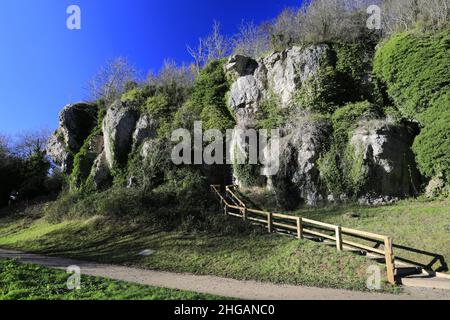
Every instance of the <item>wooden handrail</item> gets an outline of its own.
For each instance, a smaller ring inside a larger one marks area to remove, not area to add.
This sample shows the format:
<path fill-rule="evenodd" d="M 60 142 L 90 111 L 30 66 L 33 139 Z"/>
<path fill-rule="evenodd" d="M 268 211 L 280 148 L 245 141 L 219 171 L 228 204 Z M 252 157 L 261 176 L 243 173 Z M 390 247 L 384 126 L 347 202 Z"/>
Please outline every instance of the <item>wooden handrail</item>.
<path fill-rule="evenodd" d="M 232 197 L 233 198 L 243 207 L 246 208 L 246 207 L 245 203 L 238 198 L 230 189 L 231 186 L 226 186 L 225 188 L 227 193 L 229 193 Z"/>
<path fill-rule="evenodd" d="M 235 185 L 225 186 L 225 192 L 232 200 L 240 205 L 230 205 L 220 191 L 221 185 L 211 185 L 211 190 L 221 199 L 221 204 L 225 205 L 225 213 L 228 215 L 241 218 L 255 223 L 267 225 L 267 228 L 270 233 L 275 229 L 290 233 L 295 232 L 295 236 L 300 239 L 304 238 L 304 234 L 312 235 L 321 238 L 331 240 L 336 242 L 336 246 L 339 251 L 343 250 L 343 245 L 345 245 L 373 253 L 379 254 L 385 256 L 388 283 L 395 283 L 395 260 L 393 250 L 392 238 L 388 236 L 339 226 L 301 217 L 247 208 L 244 202 L 231 189 L 238 188 Z M 384 245 L 383 250 L 366 245 L 343 239 L 343 235 L 348 235 L 365 239 L 371 241 L 375 241 Z M 335 236 L 312 230 L 310 228 L 334 232 Z M 295 226 L 279 221 L 280 219 L 295 222 Z M 253 217 L 249 214 L 264 216 L 264 220 Z M 238 210 L 240 213 L 230 212 L 229 209 Z"/>

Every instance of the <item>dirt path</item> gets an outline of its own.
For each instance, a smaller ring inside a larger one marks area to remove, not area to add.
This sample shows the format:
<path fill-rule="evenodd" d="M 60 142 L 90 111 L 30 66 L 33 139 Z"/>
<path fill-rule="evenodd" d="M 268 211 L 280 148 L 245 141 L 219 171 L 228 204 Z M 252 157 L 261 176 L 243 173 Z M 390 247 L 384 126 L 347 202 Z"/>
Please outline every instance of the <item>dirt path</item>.
<path fill-rule="evenodd" d="M 202 276 L 154 271 L 121 266 L 104 264 L 38 255 L 0 249 L 0 259 L 16 259 L 21 262 L 35 264 L 52 268 L 65 269 L 69 266 L 76 265 L 80 267 L 82 274 L 102 277 L 160 287 L 184 290 L 249 300 L 368 300 L 377 300 L 386 299 L 390 300 L 413 299 L 441 299 L 450 300 L 450 291 L 427 289 L 406 288 L 404 294 L 398 295 L 359 292 L 354 291 L 286 285 L 278 285 L 267 283 L 261 283 L 253 281 L 241 281 L 211 276 Z"/>

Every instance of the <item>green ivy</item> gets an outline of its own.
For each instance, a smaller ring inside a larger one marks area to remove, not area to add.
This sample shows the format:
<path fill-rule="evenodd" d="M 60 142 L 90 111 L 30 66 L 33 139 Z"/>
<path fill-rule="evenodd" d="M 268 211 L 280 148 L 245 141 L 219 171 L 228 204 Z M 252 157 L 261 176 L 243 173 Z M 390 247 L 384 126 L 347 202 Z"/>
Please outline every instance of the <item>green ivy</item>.
<path fill-rule="evenodd" d="M 70 183 L 71 190 L 86 191 L 88 192 L 93 190 L 93 181 L 88 179 L 92 168 L 93 163 L 95 159 L 95 155 L 90 154 L 89 147 L 95 137 L 102 134 L 102 123 L 107 111 L 104 109 L 100 109 L 97 116 L 97 124 L 91 133 L 86 139 L 84 143 L 79 152 L 75 155 L 73 165 L 73 169 L 69 179 Z"/>
<path fill-rule="evenodd" d="M 368 169 L 364 162 L 362 153 L 354 148 L 349 142 L 351 135 L 361 120 L 366 119 L 373 119 L 381 116 L 381 112 L 377 106 L 365 101 L 366 102 L 352 103 L 335 111 L 332 117 L 333 131 L 332 144 L 330 150 L 319 159 L 318 164 L 321 177 L 330 192 L 335 195 L 348 194 L 346 195 L 356 196 L 363 190 L 368 180 Z"/>
<path fill-rule="evenodd" d="M 405 117 L 417 119 L 421 113 L 430 107 L 430 102 L 442 96 L 442 91 L 448 90 L 450 83 L 450 28 L 439 33 L 426 33 L 410 32 L 397 34 L 383 44 L 376 53 L 374 63 L 374 73 L 378 80 L 386 85 L 388 94 Z"/>
<path fill-rule="evenodd" d="M 199 120 L 203 121 L 203 126 L 204 130 L 213 129 L 225 130 L 234 128 L 235 124 L 235 120 L 233 115 L 227 106 L 226 100 L 226 96 L 229 90 L 230 86 L 225 74 L 224 67 L 225 59 L 210 62 L 203 70 L 202 70 L 195 81 L 191 99 L 181 107 L 175 115 L 174 128 L 181 128 L 192 129 L 193 122 Z"/>
<path fill-rule="evenodd" d="M 419 117 L 424 126 L 419 136 L 415 139 L 413 148 L 420 171 L 427 177 L 431 178 L 442 174 L 447 184 L 450 183 L 450 115 L 449 109 L 450 103 L 450 91 L 432 102 L 430 107 Z"/>
<path fill-rule="evenodd" d="M 263 101 L 260 106 L 260 109 L 257 116 L 257 127 L 261 129 L 265 129 L 270 130 L 279 128 L 286 122 L 287 118 L 287 110 L 280 110 L 279 106 L 279 102 L 275 95 L 271 93 L 268 98 Z"/>
<path fill-rule="evenodd" d="M 421 133 L 415 140 L 413 147 L 420 172 L 425 176 L 430 178 L 443 174 L 447 184 L 449 183 L 450 151 L 449 123 L 450 87 L 450 28 L 437 32 L 420 33 L 416 31 L 401 33 L 394 36 L 385 42 L 376 53 L 374 65 L 374 72 L 380 87 L 385 89 L 394 106 L 404 118 L 411 118 L 419 121 L 422 127 Z"/>

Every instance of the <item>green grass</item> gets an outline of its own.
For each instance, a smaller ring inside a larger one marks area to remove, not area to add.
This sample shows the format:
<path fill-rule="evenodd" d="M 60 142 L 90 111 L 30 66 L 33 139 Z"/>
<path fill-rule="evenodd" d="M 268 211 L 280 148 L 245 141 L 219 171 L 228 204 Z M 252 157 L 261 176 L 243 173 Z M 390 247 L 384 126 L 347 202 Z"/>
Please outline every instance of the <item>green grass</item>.
<path fill-rule="evenodd" d="M 22 264 L 12 260 L 0 260 L 0 300 L 126 300 L 130 299 L 135 300 L 212 300 L 220 298 L 214 296 L 170 289 L 166 289 L 111 280 L 103 278 L 81 275 L 80 289 L 70 290 L 67 287 L 67 280 L 70 275 L 60 270 L 56 270 L 35 265 L 29 264 Z"/>
<path fill-rule="evenodd" d="M 267 234 L 258 227 L 239 235 L 216 235 L 205 233 L 191 233 L 176 231 L 161 231 L 136 218 L 116 220 L 104 217 L 67 221 L 57 224 L 51 224 L 36 210 L 31 213 L 14 214 L 0 219 L 0 247 L 34 252 L 43 254 L 133 266 L 148 269 L 228 277 L 241 280 L 254 280 L 285 284 L 340 288 L 366 291 L 367 268 L 375 262 L 348 252 L 337 252 L 335 248 L 314 242 Z M 322 221 L 393 236 L 395 243 L 440 254 L 448 262 L 450 258 L 450 208 L 449 200 L 429 201 L 406 200 L 393 205 L 381 207 L 366 207 L 353 205 L 301 210 L 293 213 Z M 432 258 L 396 249 L 393 252 L 407 258 L 409 253 L 417 262 L 428 263 Z M 155 252 L 149 257 L 140 256 L 139 252 L 149 248 Z M 397 291 L 398 288 L 385 285 L 383 291 Z M 433 267 L 438 268 L 437 262 Z"/>
<path fill-rule="evenodd" d="M 334 248 L 308 241 L 301 241 L 283 236 L 271 235 L 256 231 L 237 236 L 215 236 L 203 233 L 192 234 L 179 232 L 161 232 L 137 222 L 129 221 L 113 221 L 100 217 L 51 225 L 43 217 L 22 215 L 0 219 L 0 247 L 29 251 L 37 253 L 133 266 L 148 269 L 191 273 L 201 275 L 212 275 L 244 280 L 254 280 L 285 284 L 292 284 L 323 287 L 341 288 L 366 291 L 367 269 L 373 262 L 362 257 L 347 252 L 339 253 Z M 144 258 L 138 254 L 145 249 L 154 250 L 154 254 Z M 385 285 L 384 291 L 394 291 L 398 289 Z"/>
<path fill-rule="evenodd" d="M 373 207 L 355 205 L 339 205 L 320 208 L 307 208 L 288 213 L 320 221 L 357 229 L 392 236 L 394 244 L 429 252 L 436 255 L 441 255 L 446 263 L 450 265 L 450 199 L 429 201 L 431 200 L 404 200 L 392 205 Z M 409 259 L 427 266 L 433 259 L 431 256 L 415 253 L 410 250 L 394 248 L 394 255 Z M 277 211 L 276 205 L 272 202 L 262 201 L 267 199 L 254 191 L 244 193 L 247 198 L 257 199 L 253 205 L 266 210 Z M 432 267 L 433 270 L 447 272 L 440 262 L 436 262 Z"/>
<path fill-rule="evenodd" d="M 394 247 L 394 254 L 401 257 L 426 265 L 431 263 L 434 257 L 420 253 L 415 253 L 411 249 L 418 249 L 434 255 L 441 255 L 445 263 L 437 262 L 432 266 L 432 270 L 448 272 L 445 264 L 450 262 L 450 206 L 449 201 L 416 201 L 406 200 L 394 205 L 382 207 L 369 207 L 355 206 L 347 207 L 343 206 L 319 210 L 302 212 L 296 212 L 297 214 L 327 222 L 344 226 L 391 236 L 395 245 L 400 245 L 410 249 L 403 249 Z"/>

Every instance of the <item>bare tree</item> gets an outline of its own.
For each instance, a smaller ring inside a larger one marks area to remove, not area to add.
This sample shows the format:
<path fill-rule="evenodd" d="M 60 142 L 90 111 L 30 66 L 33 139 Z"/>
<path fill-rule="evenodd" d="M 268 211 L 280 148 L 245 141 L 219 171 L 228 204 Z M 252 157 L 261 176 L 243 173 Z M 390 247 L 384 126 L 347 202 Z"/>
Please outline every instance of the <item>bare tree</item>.
<path fill-rule="evenodd" d="M 430 0 L 426 1 L 420 0 L 420 10 L 426 22 L 428 22 L 431 26 L 435 26 L 439 28 L 446 26 L 450 21 L 450 0 Z"/>
<path fill-rule="evenodd" d="M 270 38 L 269 33 L 265 24 L 258 26 L 251 22 L 245 22 L 243 20 L 239 29 L 239 33 L 233 38 L 234 53 L 252 57 L 257 58 L 266 52 L 270 49 Z"/>
<path fill-rule="evenodd" d="M 227 56 L 231 53 L 231 47 L 232 49 L 231 41 L 221 33 L 221 27 L 219 22 L 214 21 L 212 28 L 212 32 L 205 38 L 200 38 L 197 47 L 193 48 L 187 45 L 187 50 L 194 60 L 196 67 L 198 73 L 204 65 L 214 60 L 220 59 Z"/>
<path fill-rule="evenodd" d="M 48 129 L 40 129 L 33 131 L 26 131 L 18 134 L 12 147 L 14 154 L 21 157 L 27 157 L 34 153 L 34 152 L 39 151 L 43 152 L 45 150 L 47 142 L 52 132 Z"/>
<path fill-rule="evenodd" d="M 446 25 L 450 20 L 450 0 L 382 0 L 383 23 L 383 27 L 386 33 L 389 34 L 400 31 L 407 31 L 416 26 L 417 22 L 423 22 L 425 27 L 434 28 L 440 28 Z"/>
<path fill-rule="evenodd" d="M 133 81 L 137 78 L 137 71 L 125 58 L 119 57 L 108 62 L 93 78 L 88 84 L 88 87 L 90 98 L 95 100 L 100 99 L 104 99 L 108 104 L 119 97 L 123 92 L 126 84 Z"/>
<path fill-rule="evenodd" d="M 204 42 L 204 41 L 201 37 L 198 44 L 196 48 L 193 48 L 189 46 L 187 46 L 187 50 L 188 52 L 194 60 L 195 67 L 196 71 L 196 73 L 199 73 L 201 69 L 207 58 L 206 48 Z"/>
<path fill-rule="evenodd" d="M 10 143 L 10 139 L 8 136 L 1 134 L 0 135 L 0 159 L 1 159 L 6 156 L 9 152 Z"/>
<path fill-rule="evenodd" d="M 302 29 L 300 17 L 300 12 L 290 8 L 284 10 L 274 21 L 270 27 L 270 34 L 273 46 L 276 49 L 288 47 L 297 42 L 301 38 L 300 33 Z"/>
<path fill-rule="evenodd" d="M 208 62 L 219 59 L 225 57 L 230 54 L 231 45 L 230 40 L 221 34 L 221 27 L 220 22 L 214 21 L 211 34 L 205 39 L 205 42 L 207 50 L 207 60 Z"/>
<path fill-rule="evenodd" d="M 192 86 L 194 79 L 194 75 L 192 72 L 192 68 L 183 64 L 184 65 L 178 66 L 174 60 L 170 59 L 166 59 L 163 64 L 163 65 L 158 74 L 150 73 L 147 78 L 147 82 L 152 85 L 167 86 L 165 85 L 175 84 L 180 87 L 188 87 Z"/>

